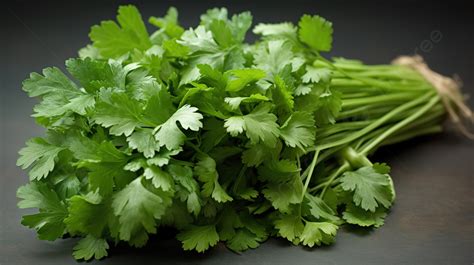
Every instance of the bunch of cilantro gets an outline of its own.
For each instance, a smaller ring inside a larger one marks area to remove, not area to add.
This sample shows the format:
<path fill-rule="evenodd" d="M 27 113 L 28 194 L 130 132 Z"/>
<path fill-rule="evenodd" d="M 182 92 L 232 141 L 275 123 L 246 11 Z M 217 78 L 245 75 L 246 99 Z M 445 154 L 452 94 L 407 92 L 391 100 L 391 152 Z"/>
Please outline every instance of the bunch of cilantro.
<path fill-rule="evenodd" d="M 66 72 L 54 67 L 32 74 L 23 84 L 24 91 L 40 100 L 33 113 L 38 124 L 46 128 L 46 136 L 30 139 L 20 151 L 19 166 L 29 170 L 30 182 L 18 189 L 19 208 L 39 208 L 39 213 L 23 216 L 22 224 L 36 230 L 40 239 L 53 240 L 67 236 L 80 237 L 72 255 L 77 259 L 99 259 L 107 256 L 108 246 L 125 240 L 130 246 L 141 247 L 159 229 L 176 228 L 184 249 L 202 252 L 221 242 L 236 252 L 257 247 L 270 236 L 285 238 L 293 243 L 311 247 L 332 243 L 340 226 L 346 223 L 366 227 L 380 227 L 396 195 L 387 164 L 372 162 L 366 157 L 379 147 L 440 130 L 440 123 L 445 111 L 434 88 L 416 72 L 404 66 L 388 65 L 367 66 L 359 61 L 337 58 L 328 61 L 319 53 L 330 51 L 332 43 L 332 24 L 321 17 L 304 15 L 298 23 L 260 24 L 252 29 L 261 38 L 254 44 L 245 43 L 245 38 L 253 19 L 249 12 L 228 16 L 226 9 L 213 9 L 202 15 L 199 26 L 185 30 L 178 24 L 176 9 L 170 8 L 165 17 L 151 17 L 148 22 L 158 29 L 150 35 L 137 9 L 133 6 L 121 6 L 116 21 L 105 21 L 91 28 L 91 44 L 79 51 L 79 58 L 66 60 Z"/>

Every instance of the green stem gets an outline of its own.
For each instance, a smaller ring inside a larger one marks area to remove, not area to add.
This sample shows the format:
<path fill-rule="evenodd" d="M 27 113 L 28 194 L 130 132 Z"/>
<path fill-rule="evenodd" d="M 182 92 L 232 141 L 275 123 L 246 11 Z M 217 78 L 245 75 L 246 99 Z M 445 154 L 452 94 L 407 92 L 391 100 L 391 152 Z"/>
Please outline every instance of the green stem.
<path fill-rule="evenodd" d="M 418 130 L 405 133 L 392 137 L 389 139 L 387 139 L 380 144 L 380 146 L 382 146 L 394 144 L 414 138 L 419 136 L 438 133 L 442 131 L 442 126 L 438 125 L 434 125 L 426 128 L 422 128 Z"/>
<path fill-rule="evenodd" d="M 417 98 L 398 107 L 393 110 L 375 121 L 371 124 L 363 129 L 350 135 L 338 140 L 320 144 L 317 149 L 321 150 L 331 148 L 340 145 L 348 143 L 362 136 L 383 124 L 394 116 L 400 113 L 425 101 L 431 97 L 437 92 L 433 91 L 421 97 Z M 317 148 L 315 147 L 312 149 L 314 150 Z"/>
<path fill-rule="evenodd" d="M 397 102 L 409 100 L 417 96 L 420 93 L 407 92 L 403 92 L 405 93 L 398 93 L 368 97 L 355 99 L 347 99 L 343 101 L 342 106 L 344 108 L 369 105 L 376 104 L 384 105 L 388 104 L 392 102 Z"/>
<path fill-rule="evenodd" d="M 332 174 L 330 178 L 326 183 L 327 183 L 324 187 L 320 195 L 318 196 L 322 199 L 327 189 L 333 182 L 338 176 L 350 168 L 350 167 L 349 163 L 345 162 L 337 171 Z"/>
<path fill-rule="evenodd" d="M 246 171 L 247 167 L 246 165 L 243 165 L 237 177 L 235 182 L 234 183 L 232 190 L 235 195 L 237 190 L 237 189 L 240 184 L 241 180 L 244 175 L 245 171 Z"/>
<path fill-rule="evenodd" d="M 316 149 L 314 154 L 313 159 L 309 167 L 308 175 L 305 181 L 304 188 L 303 186 L 303 191 L 301 197 L 301 201 L 302 201 L 306 193 L 306 189 L 307 190 L 311 179 L 313 174 L 314 168 L 315 168 L 318 157 L 320 150 L 318 149 Z"/>
<path fill-rule="evenodd" d="M 364 149 L 359 152 L 366 155 L 381 142 L 387 138 L 389 136 L 401 128 L 418 118 L 432 108 L 440 99 L 438 95 L 437 95 L 431 99 L 428 103 L 413 114 L 409 116 L 403 120 L 399 122 L 373 140 Z"/>

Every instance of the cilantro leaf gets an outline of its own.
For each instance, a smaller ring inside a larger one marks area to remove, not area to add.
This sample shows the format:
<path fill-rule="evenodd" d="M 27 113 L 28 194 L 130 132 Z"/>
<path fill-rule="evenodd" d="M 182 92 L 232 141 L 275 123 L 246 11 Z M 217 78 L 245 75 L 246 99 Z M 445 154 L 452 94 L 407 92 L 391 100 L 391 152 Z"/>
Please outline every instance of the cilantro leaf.
<path fill-rule="evenodd" d="M 330 51 L 332 46 L 332 35 L 333 31 L 332 27 L 332 23 L 319 16 L 314 16 L 304 15 L 299 22 L 299 26 L 298 35 L 300 40 L 311 48 L 317 51 Z"/>
<path fill-rule="evenodd" d="M 280 37 L 284 37 L 290 39 L 296 39 L 297 34 L 297 30 L 295 26 L 291 23 L 287 22 L 282 22 L 284 23 L 271 24 L 267 24 L 261 23 L 255 26 L 253 30 L 253 33 L 261 35 L 265 37 L 273 37 L 277 38 Z"/>
<path fill-rule="evenodd" d="M 325 68 L 318 68 L 311 66 L 307 65 L 306 68 L 306 72 L 302 77 L 303 84 L 304 83 L 318 83 L 321 81 L 328 82 L 331 76 L 331 72 L 329 69 Z"/>
<path fill-rule="evenodd" d="M 205 225 L 201 226 L 191 226 L 177 235 L 177 239 L 181 241 L 183 245 L 183 250 L 195 250 L 198 252 L 203 252 L 209 248 L 217 244 L 218 240 L 219 240 L 219 236 L 214 225 Z"/>
<path fill-rule="evenodd" d="M 168 172 L 164 171 L 158 167 L 154 166 L 155 165 L 151 165 L 146 167 L 144 171 L 144 175 L 146 179 L 151 179 L 152 183 L 155 187 L 160 188 L 165 191 L 170 191 L 174 189 L 174 182 L 171 176 Z"/>
<path fill-rule="evenodd" d="M 335 222 L 339 220 L 339 218 L 335 216 L 336 212 L 332 209 L 320 198 L 307 193 L 306 195 L 305 193 L 305 201 L 304 199 L 305 205 L 309 207 L 309 215 L 316 219 L 323 219 Z"/>
<path fill-rule="evenodd" d="M 71 81 L 67 76 L 63 74 L 61 70 L 55 67 L 50 68 L 45 68 L 43 71 L 43 76 L 39 74 L 35 73 L 31 74 L 29 79 L 26 79 L 23 83 L 23 90 L 27 92 L 30 97 L 44 96 L 49 95 L 56 95 L 60 94 L 67 98 L 73 98 L 81 93 L 76 84 Z"/>
<path fill-rule="evenodd" d="M 224 125 L 229 133 L 233 136 L 236 136 L 244 131 L 246 132 L 246 136 L 250 139 L 251 143 L 256 144 L 260 142 L 264 143 L 265 145 L 272 146 L 276 144 L 279 133 L 279 127 L 276 122 L 277 118 L 274 114 L 268 112 L 270 111 L 268 105 L 263 105 L 261 104 L 250 113 L 246 115 L 242 116 L 234 116 L 227 119 L 226 120 Z"/>
<path fill-rule="evenodd" d="M 109 221 L 108 217 L 112 214 L 112 210 L 109 204 L 105 203 L 100 195 L 96 192 L 90 192 L 85 195 L 76 195 L 70 198 L 68 210 L 68 215 L 64 222 L 66 224 L 68 231 L 74 233 L 89 234 L 95 237 L 100 238 Z M 101 218 L 97 218 L 97 216 L 101 216 Z"/>
<path fill-rule="evenodd" d="M 378 227 L 382 226 L 384 224 L 384 220 L 387 214 L 387 210 L 383 207 L 378 207 L 374 212 L 365 210 L 358 207 L 352 203 L 348 203 L 346 206 L 346 210 L 343 214 L 343 218 L 347 223 L 365 227 L 371 226 Z"/>
<path fill-rule="evenodd" d="M 90 58 L 86 58 L 84 59 L 70 59 L 66 61 L 66 65 L 68 72 L 76 78 L 81 84 L 87 92 L 91 93 L 97 91 L 103 87 L 121 87 L 122 83 L 120 79 L 116 79 L 115 66 L 103 61 L 93 60 Z"/>
<path fill-rule="evenodd" d="M 141 16 L 136 7 L 130 5 L 119 7 L 117 18 L 118 24 L 113 21 L 104 21 L 99 25 L 93 26 L 89 35 L 94 45 L 99 51 L 101 55 L 107 58 L 115 58 L 120 56 L 135 49 L 141 50 L 143 51 L 151 47 L 149 36 Z"/>
<path fill-rule="evenodd" d="M 325 244 L 329 244 L 333 242 L 338 228 L 338 226 L 328 222 L 306 222 L 303 232 L 301 234 L 300 238 L 303 244 L 308 246 L 312 248 L 315 244 L 319 246 L 323 243 Z"/>
<path fill-rule="evenodd" d="M 372 167 L 368 166 L 360 168 L 355 171 L 346 172 L 340 179 L 342 188 L 347 191 L 354 191 L 353 200 L 355 204 L 365 210 L 375 212 L 376 208 L 381 205 L 387 209 L 392 204 L 393 196 L 393 192 L 391 188 L 388 174 L 389 168 L 385 165 L 379 164 L 375 164 Z"/>
<path fill-rule="evenodd" d="M 227 85 L 226 90 L 230 92 L 236 92 L 243 89 L 244 88 L 248 85 L 257 81 L 265 77 L 266 75 L 265 71 L 258 69 L 236 69 L 226 72 L 228 73 L 235 78 L 231 78 L 228 82 Z"/>
<path fill-rule="evenodd" d="M 138 129 L 133 132 L 127 139 L 128 144 L 131 148 L 136 149 L 140 152 L 142 152 L 146 158 L 152 158 L 155 154 L 155 152 L 160 150 L 160 146 L 156 141 L 152 129 L 142 128 L 143 129 Z"/>
<path fill-rule="evenodd" d="M 207 197 L 211 196 L 215 200 L 218 202 L 225 202 L 234 200 L 226 192 L 218 182 L 218 173 L 216 169 L 216 162 L 209 156 L 202 155 L 199 162 L 196 164 L 195 171 L 200 181 L 204 183 L 203 187 L 202 194 Z"/>
<path fill-rule="evenodd" d="M 74 248 L 73 257 L 78 260 L 80 259 L 89 260 L 93 257 L 96 259 L 100 259 L 108 255 L 107 251 L 109 248 L 109 246 L 105 239 L 100 238 L 96 238 L 90 235 L 80 240 Z"/>
<path fill-rule="evenodd" d="M 303 58 L 293 55 L 292 48 L 290 43 L 284 40 L 271 40 L 264 43 L 259 47 L 254 56 L 254 62 L 257 68 L 261 69 L 273 75 L 280 73 L 283 68 L 288 64 L 291 64 L 293 71 L 297 70 L 301 67 L 304 62 Z"/>
<path fill-rule="evenodd" d="M 60 200 L 56 192 L 50 188 L 47 184 L 39 182 L 32 182 L 19 188 L 16 196 L 22 200 L 18 204 L 18 208 L 39 208 L 39 213 L 30 215 L 23 216 L 21 223 L 26 226 L 36 229 L 39 238 L 45 240 L 54 240 L 62 236 L 65 232 L 65 226 L 63 221 L 66 217 L 68 212 L 65 203 Z"/>
<path fill-rule="evenodd" d="M 287 145 L 291 147 L 297 147 L 303 149 L 314 144 L 315 137 L 316 131 L 315 122 L 313 117 L 310 113 L 306 112 L 294 112 L 286 121 L 281 127 L 280 131 L 280 135 L 284 140 Z"/>
<path fill-rule="evenodd" d="M 259 94 L 253 94 L 247 97 L 227 97 L 224 99 L 225 101 L 229 106 L 232 110 L 236 110 L 240 107 L 241 103 L 253 103 L 263 101 L 269 101 L 270 99 L 263 95 Z"/>
<path fill-rule="evenodd" d="M 198 113 L 198 109 L 189 105 L 185 105 L 177 110 L 167 121 L 155 128 L 155 138 L 160 146 L 165 146 L 170 150 L 176 149 L 183 144 L 187 136 L 181 131 L 177 125 L 177 122 L 179 122 L 182 128 L 186 130 L 198 131 L 203 125 L 200 120 L 203 118 L 202 114 Z"/>
<path fill-rule="evenodd" d="M 115 215 L 119 216 L 119 226 L 120 239 L 129 241 L 134 237 L 144 237 L 137 242 L 132 242 L 132 244 L 139 246 L 144 244 L 148 238 L 146 232 L 151 233 L 156 233 L 156 218 L 160 218 L 164 214 L 166 209 L 171 203 L 169 195 L 157 189 L 152 189 L 147 185 L 142 177 L 139 177 L 126 186 L 125 188 L 114 195 L 112 205 Z"/>
<path fill-rule="evenodd" d="M 216 20 L 214 19 L 209 26 L 209 28 L 217 44 L 223 48 L 227 48 L 234 44 L 234 39 L 231 31 L 226 22 L 222 20 Z"/>
<path fill-rule="evenodd" d="M 181 189 L 178 192 L 181 201 L 186 201 L 186 204 L 188 212 L 193 213 L 196 217 L 201 211 L 202 206 L 201 204 L 201 200 L 198 194 L 199 190 L 199 186 L 197 182 L 193 177 L 193 172 L 191 168 L 187 166 L 182 166 L 174 164 L 170 164 L 167 168 L 169 173 L 173 176 L 174 179 Z"/>
<path fill-rule="evenodd" d="M 273 207 L 283 213 L 286 213 L 290 211 L 290 204 L 296 204 L 301 202 L 301 195 L 303 191 L 303 186 L 301 181 L 298 177 L 294 177 L 291 181 L 283 183 L 268 183 L 263 191 L 264 196 L 270 201 Z"/>
<path fill-rule="evenodd" d="M 29 140 L 26 144 L 27 146 L 23 148 L 19 152 L 20 156 L 17 162 L 17 166 L 21 166 L 23 170 L 31 166 L 29 173 L 31 181 L 35 179 L 39 180 L 46 177 L 54 168 L 57 157 L 60 152 L 65 149 L 64 147 L 56 146 L 49 143 L 45 140 L 41 138 L 34 138 Z"/>
<path fill-rule="evenodd" d="M 235 251 L 243 251 L 249 249 L 257 248 L 262 240 L 263 239 L 259 237 L 246 228 L 241 228 L 243 229 L 238 229 L 234 236 L 227 242 L 226 246 L 232 250 Z"/>
<path fill-rule="evenodd" d="M 313 86 L 311 92 L 303 96 L 297 97 L 295 101 L 295 109 L 303 111 L 310 111 L 314 113 L 315 117 L 316 125 L 334 124 L 338 115 L 342 108 L 342 104 L 341 93 L 335 89 L 331 89 L 325 84 L 318 84 Z"/>
<path fill-rule="evenodd" d="M 298 239 L 300 237 L 304 230 L 304 225 L 302 221 L 300 216 L 294 215 L 282 215 L 281 217 L 274 222 L 275 226 L 275 227 L 278 231 L 279 235 L 289 240 L 290 241 L 294 241 Z"/>
<path fill-rule="evenodd" d="M 289 181 L 296 175 L 298 174 L 300 170 L 297 165 L 295 161 L 287 160 L 288 159 L 283 159 L 278 161 L 271 160 L 259 167 L 258 166 L 259 179 L 263 181 L 280 183 Z"/>
<path fill-rule="evenodd" d="M 144 119 L 142 115 L 143 111 L 143 107 L 139 102 L 132 99 L 125 93 L 112 92 L 109 88 L 100 92 L 100 101 L 97 102 L 96 107 L 96 111 L 93 118 L 97 123 L 105 127 L 110 127 L 110 133 L 118 136 L 121 135 L 130 136 L 135 129 L 141 125 L 149 123 L 148 121 Z"/>
<path fill-rule="evenodd" d="M 166 15 L 162 18 L 155 17 L 153 16 L 149 18 L 149 22 L 154 25 L 160 28 L 161 28 L 161 30 L 153 34 L 155 37 L 152 36 L 152 39 L 156 38 L 156 35 L 158 35 L 162 33 L 162 32 L 166 33 L 168 37 L 173 38 L 179 38 L 185 30 L 178 24 L 178 12 L 176 8 L 172 7 L 170 7 L 167 12 Z"/>

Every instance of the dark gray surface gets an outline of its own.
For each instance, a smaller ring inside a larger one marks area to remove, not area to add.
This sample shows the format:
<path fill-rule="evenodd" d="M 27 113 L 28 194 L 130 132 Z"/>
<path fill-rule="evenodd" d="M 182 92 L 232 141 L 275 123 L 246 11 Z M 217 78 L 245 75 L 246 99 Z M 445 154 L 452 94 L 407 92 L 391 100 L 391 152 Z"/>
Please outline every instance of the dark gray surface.
<path fill-rule="evenodd" d="M 164 231 L 152 240 L 146 248 L 138 250 L 122 247 L 114 248 L 107 259 L 91 264 L 388 264 L 472 264 L 474 260 L 474 201 L 473 197 L 474 143 L 452 132 L 448 132 L 435 136 L 422 138 L 381 150 L 375 157 L 374 161 L 386 161 L 391 165 L 397 192 L 397 200 L 383 227 L 373 231 L 344 229 L 338 234 L 336 243 L 329 247 L 310 249 L 295 247 L 282 240 L 270 240 L 257 249 L 237 255 L 220 246 L 202 255 L 182 251 L 171 231 Z M 20 215 L 26 211 L 17 210 L 15 194 L 17 187 L 27 182 L 27 175 L 15 166 L 17 153 L 27 138 L 43 133 L 30 116 L 35 101 L 26 97 L 20 88 L 21 82 L 31 71 L 38 71 L 47 66 L 62 66 L 65 59 L 75 56 L 77 50 L 88 42 L 87 34 L 91 25 L 114 16 L 118 4 L 114 2 L 99 2 L 50 3 L 42 1 L 23 1 L 2 6 L 0 80 L 1 98 L 0 169 L 0 265 L 45 264 L 76 264 L 70 255 L 75 239 L 46 242 L 37 240 L 34 232 L 20 225 Z M 466 4 L 451 1 L 444 5 L 411 1 L 398 1 L 382 8 L 380 1 L 349 4 L 339 1 L 331 4 L 292 0 L 285 3 L 269 2 L 252 3 L 248 1 L 232 2 L 208 2 L 196 1 L 171 3 L 178 6 L 184 26 L 194 25 L 205 8 L 226 4 L 232 12 L 252 10 L 256 22 L 296 21 L 304 13 L 317 13 L 333 21 L 335 30 L 334 55 L 361 59 L 370 63 L 386 63 L 399 54 L 410 54 L 418 51 L 434 69 L 449 75 L 456 73 L 462 77 L 466 87 L 464 91 L 473 94 L 474 80 L 473 31 L 469 9 Z M 145 17 L 163 14 L 171 1 L 137 2 Z M 443 37 L 429 40 L 433 32 Z"/>

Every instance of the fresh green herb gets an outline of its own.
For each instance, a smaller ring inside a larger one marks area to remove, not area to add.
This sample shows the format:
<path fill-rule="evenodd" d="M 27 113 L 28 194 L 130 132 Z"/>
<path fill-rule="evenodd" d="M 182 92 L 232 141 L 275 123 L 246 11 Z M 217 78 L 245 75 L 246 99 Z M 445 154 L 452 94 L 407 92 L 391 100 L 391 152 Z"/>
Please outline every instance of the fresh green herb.
<path fill-rule="evenodd" d="M 68 235 L 82 238 L 74 248 L 75 259 L 99 259 L 106 256 L 110 243 L 122 241 L 137 247 L 145 245 L 150 235 L 168 226 L 176 227 L 184 249 L 202 252 L 222 241 L 233 252 L 256 248 L 271 235 L 285 238 L 293 243 L 311 247 L 332 243 L 339 227 L 345 223 L 366 227 L 380 227 L 396 196 L 388 165 L 371 162 L 367 157 L 380 147 L 420 135 L 439 131 L 445 109 L 433 86 L 414 70 L 402 65 L 366 65 L 358 61 L 339 58 L 328 60 L 320 54 L 331 50 L 333 29 L 331 23 L 318 16 L 304 15 L 297 26 L 287 22 L 278 24 L 259 24 L 252 31 L 261 37 L 255 44 L 244 43 L 253 16 L 246 12 L 229 17 L 226 9 L 213 9 L 201 16 L 200 26 L 184 30 L 178 23 L 178 12 L 172 7 L 163 18 L 151 17 L 149 22 L 158 28 L 150 35 L 137 9 L 132 6 L 121 6 L 116 21 L 105 21 L 91 28 L 91 44 L 79 51 L 80 57 L 66 61 L 67 74 L 57 68 L 45 68 L 42 74 L 34 73 L 22 85 L 30 97 L 41 98 L 33 114 L 39 124 L 47 129 L 45 138 L 31 138 L 21 150 L 17 165 L 29 170 L 30 183 L 18 189 L 19 208 L 39 208 L 39 213 L 24 216 L 21 223 L 36 230 L 40 239 L 53 240 Z"/>

